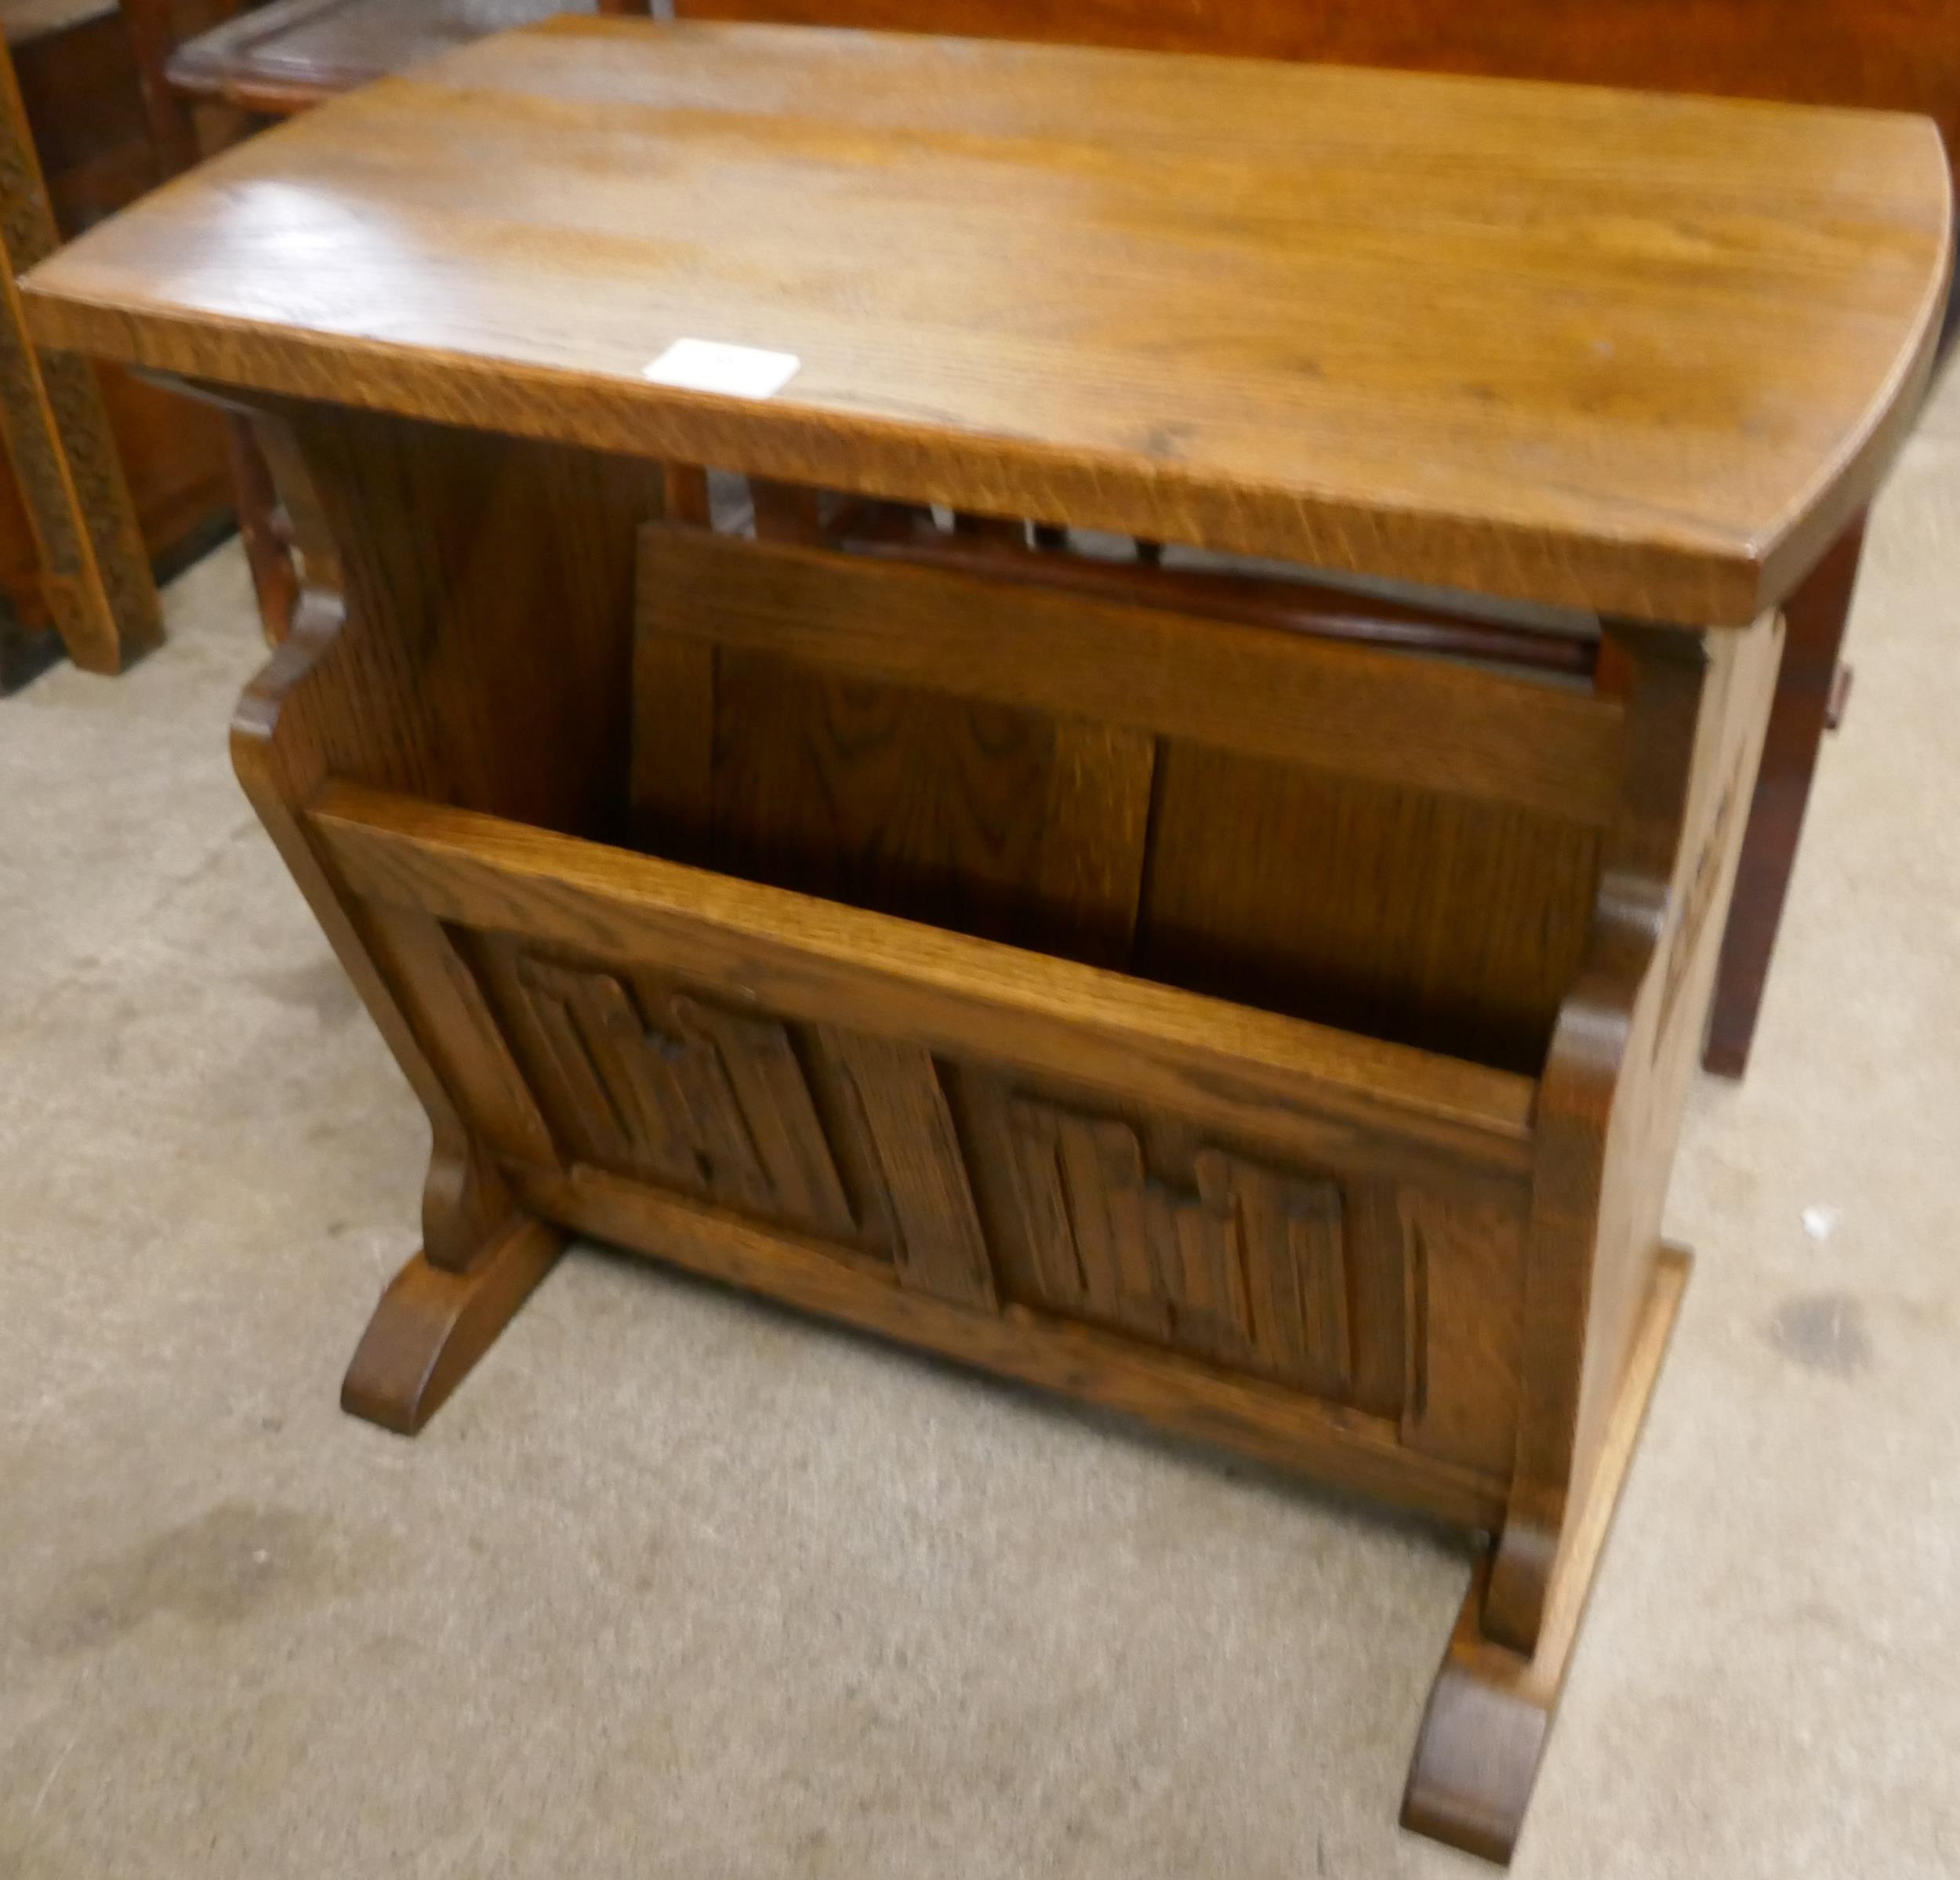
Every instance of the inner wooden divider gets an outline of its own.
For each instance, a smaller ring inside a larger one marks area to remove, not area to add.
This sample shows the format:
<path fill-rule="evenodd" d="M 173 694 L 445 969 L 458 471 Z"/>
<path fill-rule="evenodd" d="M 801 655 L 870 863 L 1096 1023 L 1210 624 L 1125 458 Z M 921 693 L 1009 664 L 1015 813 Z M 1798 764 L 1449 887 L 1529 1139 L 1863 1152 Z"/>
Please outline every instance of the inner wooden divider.
<path fill-rule="evenodd" d="M 1029 580 L 652 524 L 641 535 L 632 826 L 637 847 L 673 858 L 1533 1076 L 1587 943 L 1604 826 L 1621 785 L 1623 709 L 1585 686 L 1031 585 Z"/>

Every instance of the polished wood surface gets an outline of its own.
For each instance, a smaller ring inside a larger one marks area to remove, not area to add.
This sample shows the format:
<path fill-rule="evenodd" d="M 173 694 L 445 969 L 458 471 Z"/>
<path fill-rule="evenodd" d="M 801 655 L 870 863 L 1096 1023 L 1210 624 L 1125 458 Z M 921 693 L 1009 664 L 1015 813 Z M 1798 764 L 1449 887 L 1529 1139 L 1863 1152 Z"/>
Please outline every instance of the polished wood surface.
<path fill-rule="evenodd" d="M 1176 51 L 1232 53 L 1920 111 L 1940 125 L 1951 162 L 1960 158 L 1960 42 L 1949 8 L 1917 0 L 1635 0 L 1609 7 L 1525 0 L 1469 8 L 1437 0 L 1392 0 L 1369 7 L 1326 4 L 1326 0 L 1102 0 L 1059 5 L 1055 0 L 673 0 L 679 16 L 890 29 Z M 1820 707 L 1845 674 L 1835 663 L 1846 626 L 1862 529 L 1856 520 L 1812 574 L 1788 594 L 1791 638 L 1752 812 L 1711 1016 L 1705 1068 L 1739 1078 L 1748 1058 L 1826 719 Z M 1378 609 L 1342 630 L 1377 643 L 1424 641 L 1439 649 L 1462 630 L 1446 622 L 1381 619 Z M 1555 653 L 1563 642 L 1539 637 L 1537 646 Z"/>
<path fill-rule="evenodd" d="M 339 105 L 191 178 L 33 285 L 46 329 L 205 379 L 254 412 L 288 496 L 304 577 L 293 634 L 241 700 L 232 751 L 246 790 L 430 1117 L 420 1250 L 379 1306 L 347 1385 L 351 1409 L 410 1430 L 456 1385 L 574 1232 L 1491 1533 L 1418 1744 L 1406 1814 L 1428 1832 L 1501 1858 L 1514 1840 L 1685 1269 L 1659 1229 L 1784 639 L 1778 612 L 1732 610 L 1809 568 L 1829 518 L 1863 501 L 1911 403 L 1947 238 L 1944 171 L 1911 124 L 1213 63 L 895 41 L 568 24 L 514 36 Z M 1360 561 L 1656 615 L 1607 618 L 1592 673 L 1385 649 L 1192 605 L 1189 583 L 1030 580 L 1018 518 L 1118 528 Z M 766 401 L 659 391 L 625 362 L 685 292 L 691 310 L 771 312 L 809 375 Z M 1459 405 L 1428 355 L 1364 345 L 1361 281 L 1374 336 L 1439 341 L 1396 270 L 1512 319 L 1466 330 L 1506 394 Z M 956 510 L 949 557 L 826 535 L 843 491 Z M 780 477 L 739 538 L 675 459 Z M 1312 252 L 1328 284 L 1296 310 L 1331 379 L 1274 350 L 1278 285 L 1302 286 Z M 1584 383 L 1550 365 L 1610 318 L 1653 345 Z M 872 274 L 815 247 L 876 198 L 882 266 Z M 1132 452 L 1113 387 L 1189 424 Z M 1564 285 L 1534 316 L 1497 278 L 1497 256 Z M 1414 86 L 1448 109 L 1391 138 L 1380 114 Z M 1406 448 L 1392 467 L 1335 421 L 1365 409 Z M 1556 145 L 1560 173 L 1523 220 L 1525 159 Z M 1386 168 L 1342 191 L 1336 132 Z M 494 203 L 456 153 L 507 152 Z M 1231 349 L 1227 292 L 1249 293 L 1246 343 Z M 1488 167 L 1472 231 L 1463 151 Z M 212 241 L 188 263 L 161 245 L 193 227 Z M 1470 488 L 1473 405 L 1487 474 Z M 767 238 L 788 263 L 749 274 Z"/>
<path fill-rule="evenodd" d="M 125 57 L 132 63 L 149 134 L 143 142 L 151 165 L 167 176 L 192 168 L 204 152 L 237 140 L 259 117 L 288 115 L 438 53 L 512 26 L 579 8 L 550 0 L 283 0 L 241 9 L 238 0 L 120 0 Z M 276 644 L 290 633 L 299 586 L 287 526 L 264 453 L 247 419 L 235 416 L 225 430 L 225 457 L 266 636 Z M 599 13 L 644 15 L 647 0 L 597 0 Z"/>
<path fill-rule="evenodd" d="M 1684 1249 L 1666 1247 L 1657 1258 L 1613 1401 L 1611 1421 L 1559 1572 L 1537 1644 L 1529 1653 L 1515 1653 L 1486 1636 L 1483 1622 L 1490 1578 L 1487 1558 L 1474 1576 L 1425 1710 L 1403 1801 L 1403 1825 L 1497 1863 L 1508 1863 L 1515 1850 L 1576 1646 L 1581 1621 L 1688 1279 L 1692 1261 Z"/>
<path fill-rule="evenodd" d="M 1512 27 L 1497 13 L 1428 18 L 1421 9 L 1199 6 L 1138 0 L 1063 9 L 1014 0 L 682 0 L 681 15 L 858 24 L 1167 49 L 1475 70 L 1510 76 L 1571 76 L 1603 82 L 1924 109 L 1944 126 L 1951 147 L 1960 109 L 1960 69 L 1933 22 L 1907 12 L 1875 24 L 1889 51 L 1872 57 L 1873 24 L 1862 34 L 1866 56 L 1848 64 L 1828 57 L 1845 17 L 1837 6 L 1769 17 L 1745 5 L 1698 9 L 1684 34 L 1677 14 L 1665 32 L 1623 31 L 1598 9 L 1561 9 L 1552 21 L 1534 15 L 1538 0 L 1517 0 Z M 169 168 L 187 168 L 196 144 L 183 96 L 222 99 L 284 114 L 416 61 L 514 10 L 507 0 L 472 11 L 446 0 L 389 6 L 379 17 L 368 1 L 281 0 L 171 53 L 185 12 L 167 0 L 124 0 L 161 147 L 183 153 Z M 1795 633 L 1790 674 L 1772 725 L 1710 1026 L 1708 1067 L 1737 1076 L 1745 1063 L 1820 739 L 1809 648 L 1842 640 L 1850 592 L 1842 539 L 1820 569 L 1790 593 Z M 1452 619 L 1436 608 L 1414 610 L 1236 579 L 1051 557 L 1035 572 L 1051 584 L 1134 586 L 1135 576 L 1171 582 L 1203 614 L 1299 626 L 1347 638 L 1589 671 L 1593 649 L 1582 639 Z M 264 465 L 242 426 L 231 431 L 238 512 L 269 638 L 288 631 L 297 586 Z M 818 497 L 808 488 L 754 479 L 758 521 L 765 534 L 815 532 Z M 967 514 L 963 544 L 998 550 L 1002 522 Z M 927 543 L 907 523 L 881 544 L 886 553 L 916 555 Z M 1065 532 L 1036 525 L 1051 549 Z M 1679 54 L 1691 38 L 1698 55 L 1684 64 Z"/>
<path fill-rule="evenodd" d="M 225 155 L 57 259 L 30 285 L 42 337 L 191 375 L 811 482 L 1679 621 L 1744 624 L 1795 580 L 1863 501 L 1923 380 L 1945 285 L 1950 191 L 1935 132 L 1910 120 L 1308 67 L 765 28 L 572 20 L 483 43 L 339 101 Z M 802 369 L 775 399 L 742 401 L 651 385 L 644 366 L 688 336 L 793 352 Z M 581 203 L 575 225 L 527 212 L 506 185 L 520 174 L 527 201 Z M 875 226 L 879 267 L 853 259 Z"/>

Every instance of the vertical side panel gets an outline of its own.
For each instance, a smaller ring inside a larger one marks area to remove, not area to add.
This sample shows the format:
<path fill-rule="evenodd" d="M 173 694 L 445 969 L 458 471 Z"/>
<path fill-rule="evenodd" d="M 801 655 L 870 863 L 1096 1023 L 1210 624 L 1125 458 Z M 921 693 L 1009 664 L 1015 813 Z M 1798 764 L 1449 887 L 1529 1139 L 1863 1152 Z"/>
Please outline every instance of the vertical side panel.
<path fill-rule="evenodd" d="M 626 799 L 632 681 L 634 524 L 659 510 L 662 473 L 652 463 L 354 410 L 290 404 L 287 412 L 344 587 L 348 629 L 336 652 L 335 697 L 322 698 L 314 727 L 325 771 L 339 779 L 392 788 L 568 833 L 603 837 L 615 826 Z"/>
<path fill-rule="evenodd" d="M 1494 1204 L 1452 1201 L 1406 1189 L 1400 1199 L 1400 1218 L 1406 1247 L 1409 1385 L 1401 1423 L 1405 1442 L 1429 1455 L 1501 1473 L 1508 1468 L 1513 1451 L 1520 1398 L 1523 1308 L 1523 1224 L 1517 1216 Z"/>
<path fill-rule="evenodd" d="M 559 1165 L 551 1134 L 510 1051 L 476 978 L 439 922 L 425 914 L 396 906 L 370 902 L 363 907 L 364 924 L 378 963 L 387 972 L 460 1109 L 489 1145 L 500 1154 L 549 1168 Z"/>
<path fill-rule="evenodd" d="M 328 777 L 389 787 L 564 829 L 600 828 L 623 797 L 634 522 L 659 510 L 658 471 L 634 462 L 296 401 L 266 400 L 260 413 L 296 475 L 281 482 L 291 495 L 307 581 L 291 634 L 242 695 L 232 721 L 231 754 L 242 786 L 430 1119 L 434 1147 L 423 1208 L 423 1249 L 430 1263 L 461 1272 L 494 1246 L 514 1207 L 481 1135 L 463 1117 L 368 931 L 359 906 L 301 816 Z"/>

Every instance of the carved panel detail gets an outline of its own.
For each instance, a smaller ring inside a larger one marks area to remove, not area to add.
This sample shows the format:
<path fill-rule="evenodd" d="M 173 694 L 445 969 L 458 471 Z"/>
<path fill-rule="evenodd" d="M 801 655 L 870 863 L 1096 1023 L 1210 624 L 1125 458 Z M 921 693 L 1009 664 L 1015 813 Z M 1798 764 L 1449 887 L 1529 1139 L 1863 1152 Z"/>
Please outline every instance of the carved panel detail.
<path fill-rule="evenodd" d="M 1192 1158 L 1193 1187 L 1182 1189 L 1151 1175 L 1137 1131 L 1130 1124 L 1018 1097 L 1008 1110 L 1017 1185 L 1044 1302 L 1334 1397 L 1350 1394 L 1353 1371 L 1348 1260 L 1339 1186 L 1327 1180 L 1283 1173 L 1208 1147 Z"/>
<path fill-rule="evenodd" d="M 826 1034 L 852 1082 L 898 1229 L 897 1265 L 906 1285 L 960 1304 L 992 1308 L 996 1302 L 993 1277 L 961 1147 L 934 1058 L 924 1047 L 839 1030 Z"/>
<path fill-rule="evenodd" d="M 595 1162 L 740 1210 L 837 1236 L 852 1232 L 852 1213 L 792 1040 L 782 1024 L 718 1010 L 683 992 L 669 993 L 649 1022 L 626 982 L 605 971 L 570 967 L 527 955 L 519 961 L 518 976 L 583 1149 Z"/>

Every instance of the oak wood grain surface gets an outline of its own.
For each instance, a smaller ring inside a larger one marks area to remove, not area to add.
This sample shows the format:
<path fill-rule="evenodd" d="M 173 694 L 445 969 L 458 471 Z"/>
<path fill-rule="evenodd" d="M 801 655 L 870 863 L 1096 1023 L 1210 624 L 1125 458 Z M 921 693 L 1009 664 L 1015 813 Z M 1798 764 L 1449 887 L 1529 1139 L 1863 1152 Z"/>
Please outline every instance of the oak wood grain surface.
<path fill-rule="evenodd" d="M 1392 1137 L 1398 1156 L 1442 1163 L 1459 1181 L 1483 1171 L 1508 1187 L 1529 1155 L 1533 1085 L 1516 1076 L 1196 996 L 1062 960 L 403 797 L 332 782 L 316 797 L 308 824 L 358 895 L 487 931 L 521 932 L 605 955 L 642 956 L 657 947 L 662 960 L 746 1001 L 765 994 L 802 1015 L 837 1016 L 883 1035 L 909 1036 L 1133 1094 L 1150 1090 L 1186 1115 L 1216 1115 L 1256 1138 L 1285 1137 L 1362 1156 L 1371 1132 Z"/>
<path fill-rule="evenodd" d="M 38 339 L 186 375 L 646 455 L 1682 622 L 1743 625 L 1794 582 L 1864 500 L 1915 403 L 1935 337 L 1951 236 L 1947 169 L 1930 123 L 1863 113 L 1238 60 L 774 27 L 568 19 L 482 42 L 321 109 L 186 176 L 35 270 L 27 294 Z M 774 399 L 740 400 L 651 385 L 644 366 L 684 336 L 792 352 L 801 369 Z"/>
<path fill-rule="evenodd" d="M 866 679 L 916 684 L 1004 706 L 1064 713 L 1092 702 L 1099 717 L 1136 729 L 1452 791 L 1468 791 L 1588 822 L 1608 819 L 1617 788 L 1621 713 L 1616 702 L 1530 681 L 1327 642 L 1308 635 L 1203 620 L 1159 606 L 1133 606 L 985 578 L 778 544 L 751 544 L 662 523 L 645 529 L 638 575 L 642 612 L 668 631 L 757 653 L 817 660 Z"/>

